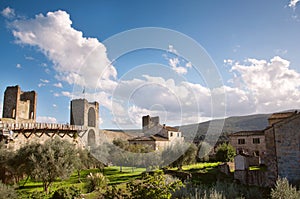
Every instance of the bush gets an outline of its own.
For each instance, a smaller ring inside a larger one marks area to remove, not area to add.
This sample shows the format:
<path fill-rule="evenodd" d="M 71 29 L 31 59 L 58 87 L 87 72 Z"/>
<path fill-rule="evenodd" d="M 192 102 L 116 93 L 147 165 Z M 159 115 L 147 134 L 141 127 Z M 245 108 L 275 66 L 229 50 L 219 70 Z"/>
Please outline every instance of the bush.
<path fill-rule="evenodd" d="M 148 199 L 170 199 L 172 195 L 172 193 L 179 189 L 179 188 L 183 186 L 182 182 L 180 180 L 167 178 L 164 175 L 160 174 L 154 174 L 153 176 L 149 175 L 145 176 L 142 180 L 137 180 L 127 183 L 127 188 L 130 192 L 131 194 L 131 198 L 136 199 L 141 199 L 139 198 Z"/>
<path fill-rule="evenodd" d="M 108 183 L 108 179 L 101 173 L 96 173 L 94 174 L 90 173 L 87 177 L 87 182 L 85 187 L 86 187 L 88 193 L 92 192 L 96 190 L 98 190 L 98 191 L 106 188 Z"/>
<path fill-rule="evenodd" d="M 233 161 L 235 154 L 236 156 L 235 150 L 233 146 L 229 144 L 224 143 L 219 146 L 218 146 L 216 154 L 216 157 L 217 161 L 226 162 Z"/>
<path fill-rule="evenodd" d="M 297 192 L 297 189 L 291 185 L 289 185 L 289 183 L 287 179 L 285 178 L 281 179 L 280 177 L 276 182 L 276 184 L 275 188 L 271 190 L 271 198 L 274 199 L 296 199 L 300 198 L 300 194 L 298 190 Z"/>
<path fill-rule="evenodd" d="M 51 198 L 52 199 L 71 199 L 78 198 L 80 195 L 81 194 L 80 189 L 77 188 L 73 186 L 68 188 L 64 187 L 59 189 L 55 191 Z"/>
<path fill-rule="evenodd" d="M 10 186 L 3 184 L 0 180 L 0 199 L 13 199 L 18 198 L 18 196 L 15 190 Z"/>

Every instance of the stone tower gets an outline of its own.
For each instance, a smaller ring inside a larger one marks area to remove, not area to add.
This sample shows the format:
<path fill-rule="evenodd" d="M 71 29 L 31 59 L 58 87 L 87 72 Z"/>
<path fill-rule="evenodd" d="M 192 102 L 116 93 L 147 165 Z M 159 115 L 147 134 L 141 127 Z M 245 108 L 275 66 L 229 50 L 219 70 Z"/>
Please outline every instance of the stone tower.
<path fill-rule="evenodd" d="M 153 134 L 158 133 L 161 128 L 159 127 L 161 127 L 159 123 L 159 118 L 158 116 L 154 117 L 150 117 L 148 114 L 147 116 L 143 116 L 142 119 L 142 123 L 143 133 L 146 134 Z"/>
<path fill-rule="evenodd" d="M 35 122 L 36 118 L 36 111 L 37 95 L 35 91 L 31 91 L 27 92 L 21 91 L 21 88 L 17 85 L 15 86 L 7 87 L 4 94 L 3 113 L 3 118 L 9 118 L 21 121 L 24 120 L 30 120 L 34 122 Z"/>
<path fill-rule="evenodd" d="M 89 102 L 85 99 L 75 99 L 71 101 L 70 120 L 70 124 L 73 125 L 78 125 L 82 126 L 87 127 L 87 139 L 85 139 L 87 146 L 92 147 L 97 145 L 96 141 L 97 141 L 96 137 L 98 136 L 99 130 L 99 126 L 98 128 L 99 122 L 99 103 L 97 102 Z"/>

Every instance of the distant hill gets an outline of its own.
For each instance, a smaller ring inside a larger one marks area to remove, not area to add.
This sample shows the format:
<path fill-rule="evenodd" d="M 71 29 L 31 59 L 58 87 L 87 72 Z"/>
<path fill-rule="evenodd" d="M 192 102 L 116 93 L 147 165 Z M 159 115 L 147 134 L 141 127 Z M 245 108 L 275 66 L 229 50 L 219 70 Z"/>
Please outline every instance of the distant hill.
<path fill-rule="evenodd" d="M 242 116 L 238 116 L 230 117 L 225 119 L 224 124 L 222 131 L 222 136 L 226 139 L 228 134 L 239 131 L 257 130 L 261 130 L 267 127 L 268 125 L 268 118 L 271 114 L 258 114 L 256 115 Z M 179 127 L 184 136 L 186 140 L 193 141 L 191 140 L 198 141 L 202 139 L 203 139 L 207 132 L 209 126 L 211 122 L 212 122 L 212 127 L 211 125 L 212 133 L 214 128 L 219 128 L 218 126 L 214 126 L 214 121 L 219 121 L 217 120 L 213 120 L 201 123 L 196 124 L 184 125 L 180 127 Z"/>
<path fill-rule="evenodd" d="M 268 126 L 268 117 L 272 114 L 255 114 L 257 115 L 242 116 L 238 116 L 230 117 L 225 119 L 223 128 L 222 129 L 222 134 L 220 137 L 221 140 L 227 140 L 229 134 L 239 131 L 258 130 L 262 130 Z M 187 141 L 198 141 L 203 139 L 207 132 L 207 130 L 211 122 L 212 122 L 211 128 L 213 132 L 214 129 L 218 129 L 219 127 L 214 125 L 214 122 L 219 120 L 214 120 L 201 123 L 185 125 L 178 127 Z M 121 138 L 127 138 L 137 136 L 142 136 L 142 129 L 124 129 L 126 130 L 106 129 L 106 135 L 109 135 L 110 139 Z M 215 136 L 214 134 L 211 136 Z"/>

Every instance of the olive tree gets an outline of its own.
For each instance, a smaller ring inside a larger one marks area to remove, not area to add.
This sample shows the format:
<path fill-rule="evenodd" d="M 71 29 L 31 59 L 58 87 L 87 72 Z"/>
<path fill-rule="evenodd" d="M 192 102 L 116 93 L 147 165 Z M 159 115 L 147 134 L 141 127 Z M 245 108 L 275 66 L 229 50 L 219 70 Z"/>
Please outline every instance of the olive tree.
<path fill-rule="evenodd" d="M 64 179 L 69 177 L 74 170 L 76 165 L 78 161 L 79 156 L 76 149 L 74 145 L 66 141 L 56 138 L 47 140 L 44 144 L 38 143 L 31 144 L 26 146 L 19 150 L 19 153 L 22 153 L 24 160 L 22 167 L 27 175 L 36 180 L 42 181 L 43 185 L 44 191 L 47 192 L 52 183 L 58 178 Z"/>

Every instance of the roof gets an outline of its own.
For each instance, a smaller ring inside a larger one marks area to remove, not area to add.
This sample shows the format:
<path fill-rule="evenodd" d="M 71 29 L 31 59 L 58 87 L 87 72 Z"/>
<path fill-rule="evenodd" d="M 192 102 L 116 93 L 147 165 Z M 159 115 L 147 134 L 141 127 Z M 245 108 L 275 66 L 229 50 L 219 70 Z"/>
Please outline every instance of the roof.
<path fill-rule="evenodd" d="M 164 127 L 164 128 L 169 131 L 178 132 L 179 131 L 178 128 L 167 126 Z"/>
<path fill-rule="evenodd" d="M 129 141 L 169 141 L 168 138 L 162 136 L 158 134 L 154 134 L 156 135 L 144 136 L 135 137 L 133 138 L 127 140 Z"/>
<path fill-rule="evenodd" d="M 255 131 L 241 131 L 230 134 L 229 136 L 259 136 L 259 135 L 263 136 L 264 134 L 264 130 L 257 130 Z"/>
<path fill-rule="evenodd" d="M 268 118 L 271 119 L 283 119 L 289 117 L 290 117 L 297 114 L 297 111 L 293 111 L 289 112 L 286 112 L 274 113 Z"/>

